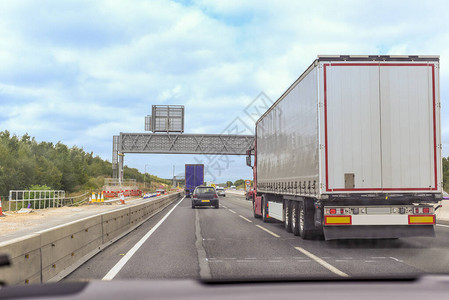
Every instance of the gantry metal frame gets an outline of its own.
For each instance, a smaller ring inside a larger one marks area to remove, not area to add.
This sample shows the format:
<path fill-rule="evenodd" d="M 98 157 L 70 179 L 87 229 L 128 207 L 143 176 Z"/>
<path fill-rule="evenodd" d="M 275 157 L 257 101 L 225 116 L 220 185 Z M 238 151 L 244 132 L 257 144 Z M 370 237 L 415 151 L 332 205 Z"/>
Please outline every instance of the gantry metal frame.
<path fill-rule="evenodd" d="M 113 148 L 112 159 L 113 177 L 118 178 L 122 182 L 123 178 L 124 153 L 142 153 L 165 154 L 189 154 L 212 155 L 246 155 L 248 150 L 251 150 L 254 144 L 254 135 L 203 134 L 181 134 L 159 133 L 119 133 L 121 134 L 113 137 Z"/>

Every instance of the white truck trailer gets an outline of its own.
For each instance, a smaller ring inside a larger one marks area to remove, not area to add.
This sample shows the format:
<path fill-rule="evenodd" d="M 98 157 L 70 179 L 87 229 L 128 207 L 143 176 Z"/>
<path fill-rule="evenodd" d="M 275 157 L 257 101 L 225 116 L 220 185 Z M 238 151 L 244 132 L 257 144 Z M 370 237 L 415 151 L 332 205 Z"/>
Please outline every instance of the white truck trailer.
<path fill-rule="evenodd" d="M 439 73 L 439 56 L 319 56 L 312 64 L 260 118 L 256 123 L 256 136 L 254 149 L 248 153 L 247 163 L 253 167 L 256 193 L 253 202 L 254 217 L 262 217 L 265 222 L 271 218 L 283 221 L 286 230 L 304 238 L 310 238 L 321 235 L 328 239 L 373 238 L 395 238 L 415 236 L 434 236 L 435 213 L 436 203 L 442 199 L 442 184 Z M 250 154 L 254 154 L 254 166 L 251 161 Z"/>

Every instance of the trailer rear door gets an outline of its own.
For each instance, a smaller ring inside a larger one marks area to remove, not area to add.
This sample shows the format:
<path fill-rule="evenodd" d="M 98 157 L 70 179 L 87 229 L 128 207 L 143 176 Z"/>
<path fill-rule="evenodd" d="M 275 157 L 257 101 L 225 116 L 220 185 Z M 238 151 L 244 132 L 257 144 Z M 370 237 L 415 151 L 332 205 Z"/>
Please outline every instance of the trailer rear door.
<path fill-rule="evenodd" d="M 360 189 L 379 189 L 383 186 L 381 176 L 382 170 L 381 159 L 380 126 L 379 83 L 379 64 L 373 64 L 368 67 L 364 65 L 356 64 L 340 64 L 324 65 L 325 85 L 325 103 L 327 114 L 326 119 L 327 145 L 326 149 L 327 155 L 327 191 L 340 191 Z"/>
<path fill-rule="evenodd" d="M 381 120 L 382 142 L 382 185 L 384 190 L 397 189 L 436 189 L 437 181 L 436 140 L 436 126 L 433 89 L 434 85 L 434 68 L 424 64 L 417 64 L 391 65 L 385 64 L 380 67 L 380 100 L 382 113 Z"/>
<path fill-rule="evenodd" d="M 403 62 L 399 63 L 381 62 L 339 62 L 323 64 L 325 146 L 326 192 L 401 191 L 438 191 L 437 134 L 437 116 L 435 112 L 435 63 L 423 63 Z"/>

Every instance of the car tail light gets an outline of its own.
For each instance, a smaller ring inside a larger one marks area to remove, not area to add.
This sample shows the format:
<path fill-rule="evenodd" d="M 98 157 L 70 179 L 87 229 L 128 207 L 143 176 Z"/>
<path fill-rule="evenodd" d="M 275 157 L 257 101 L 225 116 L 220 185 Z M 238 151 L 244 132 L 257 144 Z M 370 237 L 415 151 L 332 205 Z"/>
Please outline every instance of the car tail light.
<path fill-rule="evenodd" d="M 216 194 L 214 194 L 214 198 L 218 198 L 218 195 Z"/>
<path fill-rule="evenodd" d="M 193 194 L 193 198 L 196 199 L 198 198 L 197 194 Z"/>

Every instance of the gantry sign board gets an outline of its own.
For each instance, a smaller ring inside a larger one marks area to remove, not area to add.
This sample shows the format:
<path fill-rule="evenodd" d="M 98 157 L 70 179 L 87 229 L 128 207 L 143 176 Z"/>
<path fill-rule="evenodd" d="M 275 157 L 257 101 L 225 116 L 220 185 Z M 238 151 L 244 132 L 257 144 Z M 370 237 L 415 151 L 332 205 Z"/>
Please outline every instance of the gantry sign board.
<path fill-rule="evenodd" d="M 254 144 L 254 135 L 201 134 L 179 134 L 157 133 L 120 133 L 120 135 L 113 137 L 113 145 L 112 166 L 115 179 L 120 174 L 120 170 L 123 170 L 123 154 L 128 153 L 181 154 L 218 155 L 247 155 L 247 151 L 252 149 Z"/>
<path fill-rule="evenodd" d="M 254 144 L 254 135 L 248 135 L 206 134 L 183 134 L 184 130 L 184 105 L 152 105 L 152 115 L 145 116 L 145 131 L 151 131 L 154 133 L 122 133 L 113 137 L 112 166 L 114 178 L 119 178 L 119 182 L 122 182 L 123 177 L 124 153 L 178 154 L 228 155 L 247 155 L 247 151 L 252 149 Z"/>
<path fill-rule="evenodd" d="M 171 132 L 184 133 L 184 105 L 152 105 L 152 115 L 145 116 L 145 131 L 160 132 Z"/>

